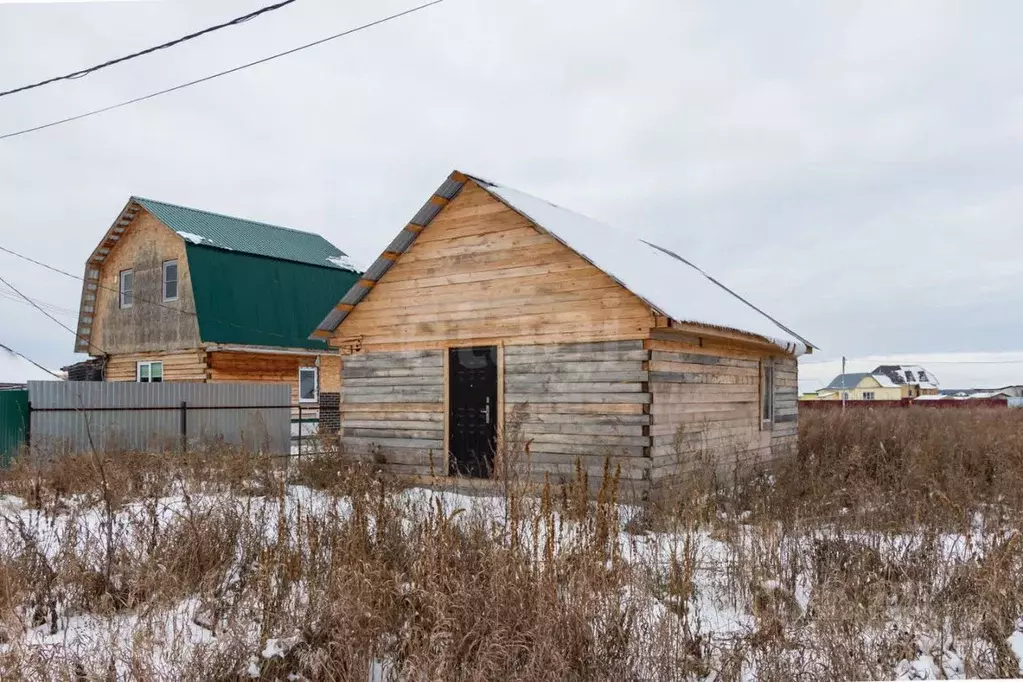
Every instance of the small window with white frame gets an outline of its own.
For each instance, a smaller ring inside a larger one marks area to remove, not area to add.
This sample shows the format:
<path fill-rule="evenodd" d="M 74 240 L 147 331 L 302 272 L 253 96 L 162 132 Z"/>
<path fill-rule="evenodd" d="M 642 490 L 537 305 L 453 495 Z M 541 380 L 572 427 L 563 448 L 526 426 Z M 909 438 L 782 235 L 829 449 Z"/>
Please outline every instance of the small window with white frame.
<path fill-rule="evenodd" d="M 299 402 L 318 402 L 318 369 L 315 367 L 301 367 L 299 371 Z"/>
<path fill-rule="evenodd" d="M 761 378 L 761 415 L 763 423 L 773 422 L 774 416 L 774 368 L 770 360 L 762 361 Z"/>
<path fill-rule="evenodd" d="M 874 400 L 875 398 L 875 393 L 871 391 L 865 391 L 862 395 L 862 399 L 865 400 Z"/>
<path fill-rule="evenodd" d="M 163 383 L 163 370 L 162 361 L 139 361 L 137 364 L 137 381 L 141 383 Z"/>
<path fill-rule="evenodd" d="M 163 262 L 163 284 L 162 289 L 164 302 L 175 301 L 178 297 L 178 264 L 176 260 L 172 260 Z"/>
<path fill-rule="evenodd" d="M 130 308 L 133 304 L 133 270 L 128 269 L 120 271 L 119 276 L 119 308 Z"/>

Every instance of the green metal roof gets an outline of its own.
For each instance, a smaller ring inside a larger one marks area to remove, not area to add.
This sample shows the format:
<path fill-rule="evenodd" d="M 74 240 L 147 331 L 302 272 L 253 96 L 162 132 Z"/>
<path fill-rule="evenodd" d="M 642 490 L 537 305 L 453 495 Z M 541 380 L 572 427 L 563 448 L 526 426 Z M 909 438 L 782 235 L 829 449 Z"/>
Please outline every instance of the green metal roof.
<path fill-rule="evenodd" d="M 359 273 L 341 268 L 321 266 L 186 243 L 186 251 L 200 337 L 204 343 L 238 344 L 327 350 L 327 343 L 307 338 L 323 317 L 359 278 Z"/>
<path fill-rule="evenodd" d="M 319 235 L 254 221 L 247 220 L 138 197 L 131 198 L 189 243 L 202 246 L 335 269 L 357 272 L 357 268 L 346 254 Z"/>

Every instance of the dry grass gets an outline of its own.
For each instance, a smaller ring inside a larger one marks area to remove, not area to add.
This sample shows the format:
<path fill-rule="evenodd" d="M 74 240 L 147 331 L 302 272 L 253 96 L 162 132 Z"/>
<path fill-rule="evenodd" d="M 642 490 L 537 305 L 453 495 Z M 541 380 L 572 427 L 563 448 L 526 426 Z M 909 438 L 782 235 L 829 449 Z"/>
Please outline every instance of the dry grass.
<path fill-rule="evenodd" d="M 722 486 L 711 476 L 693 476 L 688 490 L 656 514 L 617 504 L 615 472 L 609 471 L 595 501 L 585 481 L 533 495 L 516 482 L 516 453 L 502 453 L 503 495 L 478 498 L 411 491 L 332 454 L 291 466 L 237 452 L 161 458 L 133 455 L 68 459 L 42 467 L 23 461 L 0 479 L 0 493 L 20 497 L 26 508 L 0 508 L 0 679 L 244 679 L 252 672 L 266 679 L 367 680 L 370 661 L 385 662 L 383 675 L 402 680 L 818 680 L 887 678 L 929 653 L 945 675 L 1008 676 L 1021 672 L 1007 640 L 1023 610 L 1023 543 L 1018 532 L 1023 515 L 1023 416 L 1008 411 L 907 411 L 804 414 L 799 459 L 740 485 Z"/>

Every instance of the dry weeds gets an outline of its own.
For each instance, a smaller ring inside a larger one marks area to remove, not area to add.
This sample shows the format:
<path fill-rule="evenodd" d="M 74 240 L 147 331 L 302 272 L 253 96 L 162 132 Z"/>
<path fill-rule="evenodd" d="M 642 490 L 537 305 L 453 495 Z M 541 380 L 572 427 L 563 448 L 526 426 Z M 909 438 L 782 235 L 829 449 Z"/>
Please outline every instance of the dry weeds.
<path fill-rule="evenodd" d="M 1019 675 L 1020 665 L 1009 641 L 1023 613 L 1023 416 L 1013 412 L 912 410 L 803 414 L 799 459 L 727 486 L 707 472 L 694 474 L 678 497 L 653 512 L 617 503 L 615 471 L 608 470 L 596 500 L 583 476 L 563 490 L 547 486 L 537 494 L 517 482 L 522 459 L 513 452 L 501 453 L 501 495 L 469 496 L 409 490 L 335 454 L 291 464 L 238 453 L 154 457 L 137 455 L 67 459 L 43 466 L 24 460 L 0 478 L 0 511 L 0 679 L 249 679 L 367 680 L 373 665 L 380 680 L 750 680 L 921 679 L 924 670 L 943 677 Z"/>

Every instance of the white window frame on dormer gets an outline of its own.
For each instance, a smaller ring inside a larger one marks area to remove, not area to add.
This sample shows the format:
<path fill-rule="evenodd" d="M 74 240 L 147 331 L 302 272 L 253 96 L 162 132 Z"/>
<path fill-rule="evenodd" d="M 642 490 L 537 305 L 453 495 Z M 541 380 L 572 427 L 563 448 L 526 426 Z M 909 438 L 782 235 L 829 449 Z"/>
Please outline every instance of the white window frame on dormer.
<path fill-rule="evenodd" d="M 134 274 L 132 269 L 127 269 L 119 272 L 118 279 L 118 297 L 119 307 L 123 309 L 131 308 L 133 304 L 134 280 Z M 131 281 L 131 286 L 126 288 L 125 284 L 126 278 L 126 274 Z M 128 295 L 128 299 L 126 302 L 126 292 Z"/>
<path fill-rule="evenodd" d="M 162 294 L 164 303 L 178 300 L 180 283 L 178 261 L 176 260 L 163 261 L 162 268 Z M 170 281 L 168 278 L 168 270 L 169 266 L 173 266 L 175 275 L 173 280 L 174 288 L 174 296 L 168 296 L 168 285 Z"/>

